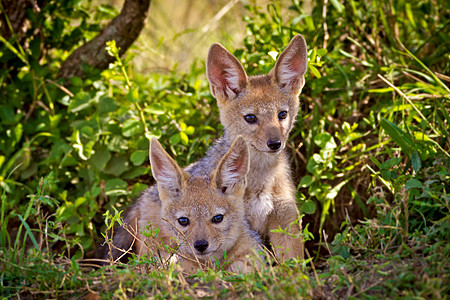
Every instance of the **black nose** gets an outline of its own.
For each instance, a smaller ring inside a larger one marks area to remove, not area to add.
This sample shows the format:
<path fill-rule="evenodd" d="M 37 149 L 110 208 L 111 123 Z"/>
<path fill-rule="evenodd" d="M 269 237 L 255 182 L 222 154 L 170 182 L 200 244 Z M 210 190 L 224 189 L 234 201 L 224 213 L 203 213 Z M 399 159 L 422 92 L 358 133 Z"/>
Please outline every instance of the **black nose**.
<path fill-rule="evenodd" d="M 208 241 L 204 240 L 198 240 L 194 242 L 194 248 L 200 252 L 201 252 L 205 251 L 208 247 L 209 245 Z"/>
<path fill-rule="evenodd" d="M 280 149 L 281 145 L 281 141 L 278 139 L 271 139 L 267 142 L 267 146 L 272 150 L 276 150 Z"/>

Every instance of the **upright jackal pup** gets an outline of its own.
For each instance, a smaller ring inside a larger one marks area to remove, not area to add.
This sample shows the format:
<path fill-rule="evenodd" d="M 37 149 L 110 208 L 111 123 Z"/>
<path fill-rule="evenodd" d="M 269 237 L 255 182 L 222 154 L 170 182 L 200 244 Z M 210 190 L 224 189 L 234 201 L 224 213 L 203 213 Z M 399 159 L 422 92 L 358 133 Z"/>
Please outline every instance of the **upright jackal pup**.
<path fill-rule="evenodd" d="M 248 176 L 248 183 L 244 198 L 246 218 L 251 228 L 261 234 L 264 240 L 270 242 L 279 258 L 286 259 L 294 257 L 303 258 L 303 242 L 301 238 L 295 238 L 291 235 L 299 235 L 301 224 L 293 224 L 299 217 L 296 205 L 295 188 L 292 181 L 288 156 L 285 149 L 289 134 L 293 127 L 298 113 L 299 105 L 298 97 L 304 85 L 304 75 L 307 69 L 307 48 L 305 40 L 301 35 L 296 35 L 287 47 L 279 56 L 274 67 L 268 75 L 248 77 L 240 62 L 220 44 L 213 44 L 209 51 L 207 62 L 207 76 L 212 94 L 217 100 L 220 112 L 220 118 L 224 128 L 224 134 L 208 152 L 205 158 L 190 166 L 190 170 L 213 169 L 231 143 L 238 135 L 242 135 L 249 145 L 250 153 L 250 170 Z M 290 235 L 271 231 L 279 228 L 286 229 Z"/>
<path fill-rule="evenodd" d="M 175 161 L 169 156 L 156 139 L 151 139 L 150 152 L 150 159 L 153 175 L 157 182 L 157 194 L 154 188 L 148 189 L 128 212 L 127 218 L 132 228 L 138 228 L 136 244 L 136 251 L 138 255 L 143 255 L 149 251 L 148 245 L 153 243 L 140 232 L 150 221 L 151 226 L 159 228 L 158 241 L 175 248 L 179 247 L 177 253 L 181 265 L 186 272 L 193 273 L 203 265 L 214 266 L 216 257 L 222 265 L 225 259 L 223 253 L 227 254 L 225 269 L 234 272 L 248 272 L 252 270 L 252 265 L 261 265 L 259 260 L 250 258 L 259 246 L 259 238 L 255 232 L 251 232 L 247 223 L 244 218 L 244 207 L 243 198 L 246 186 L 246 177 L 249 166 L 249 153 L 247 144 L 242 137 L 238 137 L 219 162 L 214 171 L 209 174 L 201 172 L 197 173 L 189 173 L 179 167 Z M 162 253 L 162 257 L 168 257 L 168 253 Z"/>

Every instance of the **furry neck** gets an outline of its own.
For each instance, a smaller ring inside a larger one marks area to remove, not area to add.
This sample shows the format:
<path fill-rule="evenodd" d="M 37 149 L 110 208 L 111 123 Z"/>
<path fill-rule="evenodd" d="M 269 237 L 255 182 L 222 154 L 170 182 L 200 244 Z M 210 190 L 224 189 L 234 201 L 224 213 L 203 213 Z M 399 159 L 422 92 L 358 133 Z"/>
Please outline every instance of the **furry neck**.
<path fill-rule="evenodd" d="M 247 178 L 248 186 L 254 189 L 259 190 L 265 189 L 263 188 L 268 185 L 275 179 L 273 177 L 276 173 L 277 169 L 285 167 L 286 160 L 286 156 L 285 149 L 278 153 L 277 154 L 259 151 L 253 147 L 254 146 L 249 145 L 250 155 L 250 169 Z M 228 146 L 231 145 L 234 139 L 225 131 L 223 136 L 227 142 Z"/>

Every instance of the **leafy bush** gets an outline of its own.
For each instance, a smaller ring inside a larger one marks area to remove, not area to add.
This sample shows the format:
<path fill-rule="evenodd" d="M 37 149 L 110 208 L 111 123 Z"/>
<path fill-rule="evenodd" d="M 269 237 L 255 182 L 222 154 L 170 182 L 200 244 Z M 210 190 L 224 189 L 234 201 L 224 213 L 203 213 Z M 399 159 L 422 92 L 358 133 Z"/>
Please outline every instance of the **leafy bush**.
<path fill-rule="evenodd" d="M 34 20 L 33 28 L 43 28 L 43 42 L 33 35 L 29 35 L 30 48 L 24 49 L 18 44 L 7 42 L 2 46 L 3 62 L 9 67 L 2 69 L 3 86 L 2 95 L 3 102 L 0 108 L 2 134 L 0 144 L 0 184 L 7 200 L 4 204 L 5 226 L 23 212 L 28 203 L 26 196 L 39 185 L 39 178 L 51 172 L 57 181 L 49 192 L 60 202 L 55 213 L 59 221 L 66 224 L 65 233 L 80 238 L 83 249 L 90 249 L 101 236 L 99 232 L 103 223 L 102 213 L 113 206 L 129 204 L 150 182 L 148 158 L 148 139 L 154 135 L 170 146 L 174 156 L 181 154 L 180 163 L 187 164 L 198 158 L 217 130 L 218 122 L 216 109 L 209 94 L 207 84 L 198 79 L 199 74 L 204 73 L 204 66 L 193 65 L 190 74 L 180 75 L 175 70 L 167 74 L 130 75 L 132 55 L 101 73 L 93 71 L 86 79 L 70 78 L 70 83 L 66 89 L 61 79 L 57 79 L 57 66 L 68 54 L 63 50 L 70 50 L 93 30 L 99 31 L 98 23 L 87 25 L 86 20 L 89 16 L 81 5 L 66 2 L 62 5 L 55 3 L 48 4 Z M 82 24 L 74 29 L 71 25 L 71 17 L 82 18 Z M 117 55 L 115 44 L 109 46 L 111 55 Z M 44 53 L 34 53 L 41 48 L 49 49 Z M 44 24 L 54 24 L 47 28 Z M 196 139 L 189 140 L 195 134 Z"/>

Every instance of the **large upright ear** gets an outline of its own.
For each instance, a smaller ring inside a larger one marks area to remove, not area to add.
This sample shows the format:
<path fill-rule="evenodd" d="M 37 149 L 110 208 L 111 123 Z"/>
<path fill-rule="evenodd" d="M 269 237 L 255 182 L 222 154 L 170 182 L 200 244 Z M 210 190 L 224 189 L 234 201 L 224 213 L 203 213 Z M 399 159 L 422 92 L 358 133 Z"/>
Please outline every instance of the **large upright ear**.
<path fill-rule="evenodd" d="M 211 46 L 208 54 L 206 70 L 211 92 L 214 97 L 217 98 L 225 97 L 229 99 L 235 98 L 246 86 L 248 78 L 241 63 L 228 51 L 220 44 L 216 43 Z"/>
<path fill-rule="evenodd" d="M 299 94 L 304 86 L 304 75 L 307 69 L 307 46 L 305 40 L 299 33 L 291 41 L 285 50 L 281 54 L 277 60 L 275 67 L 271 70 L 270 75 L 274 77 L 279 87 L 287 92 L 292 93 Z"/>
<path fill-rule="evenodd" d="M 159 186 L 164 188 L 170 193 L 178 194 L 186 183 L 190 176 L 189 174 L 182 169 L 177 164 L 162 147 L 160 143 L 154 138 L 152 138 L 150 144 L 150 159 L 151 167 L 153 175 Z"/>
<path fill-rule="evenodd" d="M 233 143 L 228 151 L 223 157 L 219 163 L 214 175 L 213 181 L 218 189 L 225 193 L 232 192 L 233 188 L 238 184 L 246 184 L 246 176 L 249 170 L 249 165 L 250 161 L 249 156 L 249 150 L 247 144 L 242 136 L 238 136 Z"/>

